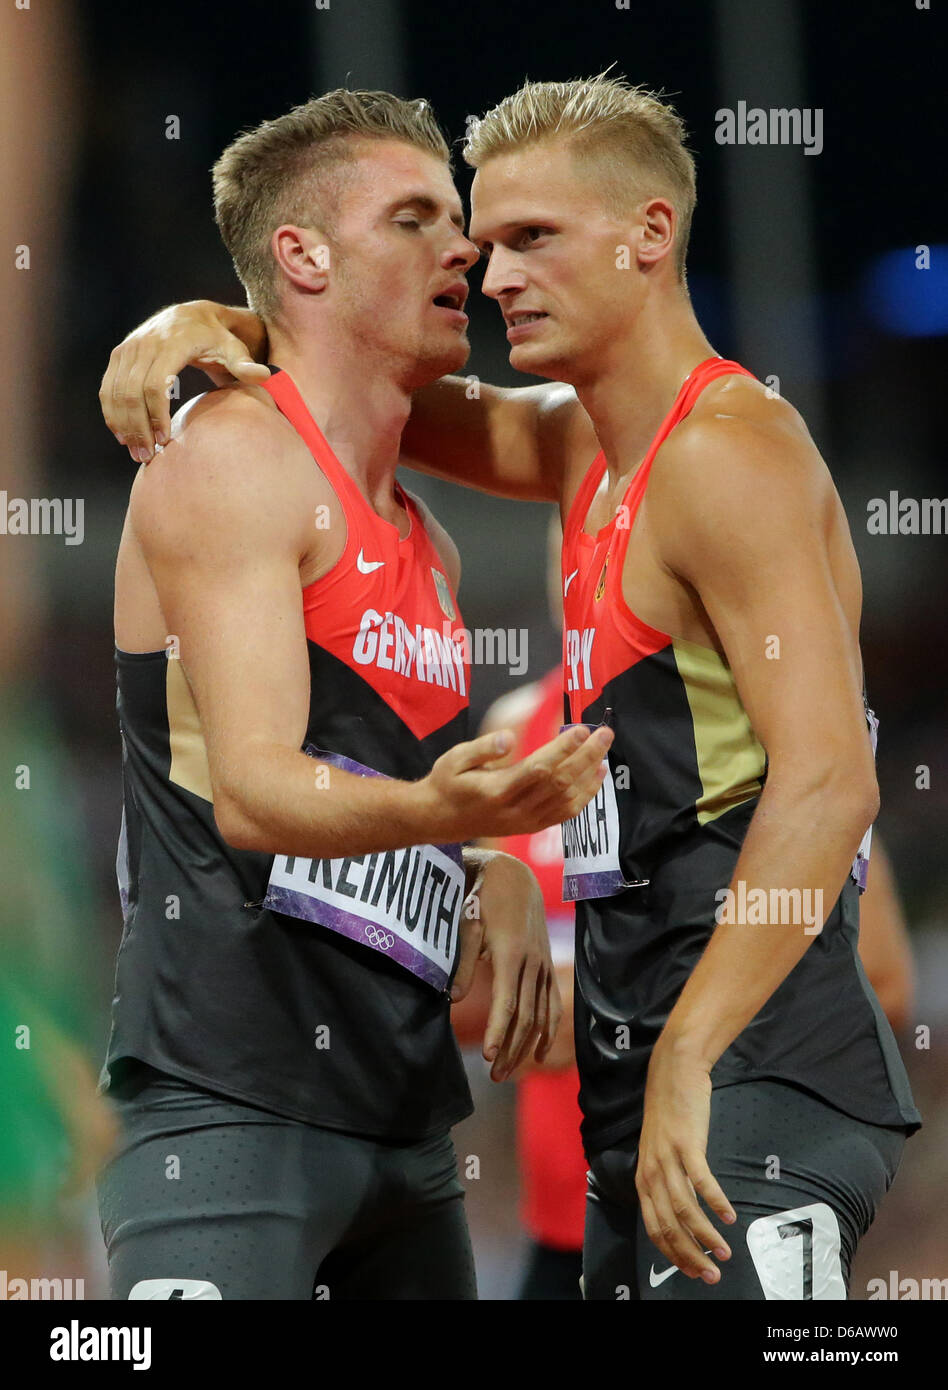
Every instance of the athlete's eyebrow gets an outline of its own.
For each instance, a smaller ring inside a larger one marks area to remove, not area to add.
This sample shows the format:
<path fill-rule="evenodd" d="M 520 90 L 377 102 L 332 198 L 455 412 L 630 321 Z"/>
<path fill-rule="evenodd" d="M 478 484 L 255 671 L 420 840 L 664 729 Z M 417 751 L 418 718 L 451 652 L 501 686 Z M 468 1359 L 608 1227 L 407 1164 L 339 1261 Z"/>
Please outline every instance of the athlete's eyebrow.
<path fill-rule="evenodd" d="M 393 200 L 388 209 L 390 213 L 402 208 L 411 207 L 425 215 L 432 216 L 437 216 L 442 206 L 438 201 L 427 194 L 419 192 L 410 192 L 406 196 Z M 450 214 L 452 222 L 463 232 L 465 224 L 463 211 L 458 207 Z"/>

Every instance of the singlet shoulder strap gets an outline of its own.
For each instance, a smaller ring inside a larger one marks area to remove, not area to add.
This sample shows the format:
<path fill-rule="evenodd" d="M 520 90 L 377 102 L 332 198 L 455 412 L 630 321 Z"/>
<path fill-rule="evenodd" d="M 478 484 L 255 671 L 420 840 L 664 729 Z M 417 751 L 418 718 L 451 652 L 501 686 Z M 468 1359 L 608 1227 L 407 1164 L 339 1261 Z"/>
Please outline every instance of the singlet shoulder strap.
<path fill-rule="evenodd" d="M 679 408 L 675 424 L 687 415 L 704 389 L 714 380 L 721 376 L 737 374 L 753 378 L 753 374 L 735 361 L 716 357 L 704 361 L 690 373 L 685 382 L 678 402 Z"/>
<path fill-rule="evenodd" d="M 659 448 L 677 424 L 689 414 L 701 393 L 712 381 L 723 375 L 739 374 L 751 377 L 751 373 L 734 361 L 716 357 L 702 361 L 686 378 L 672 407 L 653 439 L 645 458 L 633 481 L 644 487 L 644 478 L 650 469 Z"/>
<path fill-rule="evenodd" d="M 655 435 L 641 464 L 633 476 L 623 500 L 624 505 L 631 510 L 636 508 L 644 490 L 652 463 L 661 445 L 677 424 L 690 412 L 701 393 L 709 383 L 720 376 L 736 374 L 752 377 L 752 373 L 733 360 L 714 357 L 702 362 L 687 376 L 672 406 Z M 594 496 L 601 482 L 606 466 L 605 454 L 599 452 L 583 479 L 568 513 L 564 534 L 564 539 L 582 528 Z"/>
<path fill-rule="evenodd" d="M 714 380 L 724 375 L 741 374 L 752 378 L 753 374 L 736 362 L 718 357 L 705 360 L 693 369 L 686 378 L 671 408 L 656 433 L 640 466 L 636 471 L 623 498 L 623 504 L 627 509 L 626 531 L 630 526 L 645 490 L 650 470 L 659 449 L 677 424 L 689 414 L 701 393 Z"/>
<path fill-rule="evenodd" d="M 261 384 L 273 398 L 280 411 L 301 437 L 332 486 L 344 508 L 354 507 L 361 513 L 371 509 L 357 486 L 340 462 L 310 413 L 295 383 L 285 370 L 271 364 L 271 376 Z"/>

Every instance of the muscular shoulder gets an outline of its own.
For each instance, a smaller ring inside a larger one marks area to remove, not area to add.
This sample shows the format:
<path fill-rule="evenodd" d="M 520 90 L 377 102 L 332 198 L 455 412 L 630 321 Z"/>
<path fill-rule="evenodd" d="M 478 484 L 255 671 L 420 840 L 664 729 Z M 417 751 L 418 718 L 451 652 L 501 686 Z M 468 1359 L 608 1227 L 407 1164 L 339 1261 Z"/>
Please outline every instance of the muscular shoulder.
<path fill-rule="evenodd" d="M 733 376 L 713 383 L 701 394 L 689 415 L 679 424 L 662 447 L 654 468 L 654 477 L 661 481 L 689 486 L 699 481 L 710 490 L 754 476 L 773 483 L 791 474 L 799 484 L 814 484 L 829 481 L 828 472 L 799 413 L 788 401 L 773 395 L 757 380 Z"/>
<path fill-rule="evenodd" d="M 256 533 L 262 543 L 276 532 L 283 538 L 308 535 L 313 528 L 302 526 L 303 518 L 312 516 L 311 504 L 320 502 L 319 479 L 332 494 L 300 438 L 262 389 L 237 387 L 210 392 L 191 402 L 175 415 L 171 441 L 152 463 L 140 469 L 133 485 L 130 502 L 130 519 L 140 539 L 159 545 L 161 538 L 193 539 L 211 545 L 227 531 L 234 537 Z"/>
<path fill-rule="evenodd" d="M 258 388 L 227 387 L 206 393 L 185 405 L 174 417 L 171 440 L 158 458 L 138 475 L 157 490 L 161 487 L 191 488 L 198 495 L 204 488 L 235 489 L 265 479 L 269 482 L 278 470 L 282 471 L 307 452 L 300 439 L 267 394 Z"/>
<path fill-rule="evenodd" d="M 757 527 L 771 530 L 812 526 L 822 529 L 828 524 L 837 501 L 831 477 L 799 413 L 784 399 L 770 395 L 760 382 L 733 376 L 714 383 L 703 392 L 689 416 L 676 427 L 658 453 L 649 482 L 648 506 L 663 536 L 662 551 L 681 558 L 691 545 L 710 537 L 744 536 Z"/>

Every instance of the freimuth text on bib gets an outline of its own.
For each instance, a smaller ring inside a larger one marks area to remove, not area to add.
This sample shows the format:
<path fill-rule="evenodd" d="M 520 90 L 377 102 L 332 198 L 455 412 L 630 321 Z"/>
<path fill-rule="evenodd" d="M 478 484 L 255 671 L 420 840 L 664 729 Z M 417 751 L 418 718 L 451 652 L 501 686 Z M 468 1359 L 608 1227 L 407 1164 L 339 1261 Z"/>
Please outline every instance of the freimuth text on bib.
<path fill-rule="evenodd" d="M 447 989 L 455 967 L 461 912 L 466 890 L 460 845 L 423 845 L 353 857 L 318 859 L 275 855 L 263 907 L 331 929 L 390 958 L 439 991 Z M 348 772 L 364 776 L 384 776 L 354 761 L 307 745 L 305 753 Z"/>

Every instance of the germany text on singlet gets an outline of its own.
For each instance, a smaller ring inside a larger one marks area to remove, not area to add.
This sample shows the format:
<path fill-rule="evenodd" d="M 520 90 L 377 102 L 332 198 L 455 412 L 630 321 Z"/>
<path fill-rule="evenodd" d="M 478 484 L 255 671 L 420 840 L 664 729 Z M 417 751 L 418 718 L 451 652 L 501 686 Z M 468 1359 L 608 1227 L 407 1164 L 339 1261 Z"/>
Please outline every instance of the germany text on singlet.
<path fill-rule="evenodd" d="M 456 960 L 460 851 L 456 845 L 316 862 L 232 849 L 217 832 L 203 735 L 181 662 L 162 651 L 131 655 L 116 649 L 118 713 L 123 743 L 124 813 L 118 863 L 124 918 L 103 1087 L 122 1076 L 127 1059 L 137 1059 L 183 1079 L 286 1116 L 371 1137 L 413 1139 L 443 1130 L 471 1112 L 470 1094 L 450 1024 L 447 983 Z M 408 536 L 376 514 L 333 454 L 287 373 L 276 369 L 265 385 L 330 482 L 345 513 L 348 541 L 336 566 L 300 593 L 312 683 L 305 749 L 369 774 L 412 780 L 425 775 L 440 754 L 467 736 L 469 672 L 455 597 L 416 504 L 398 490 L 411 522 Z"/>

